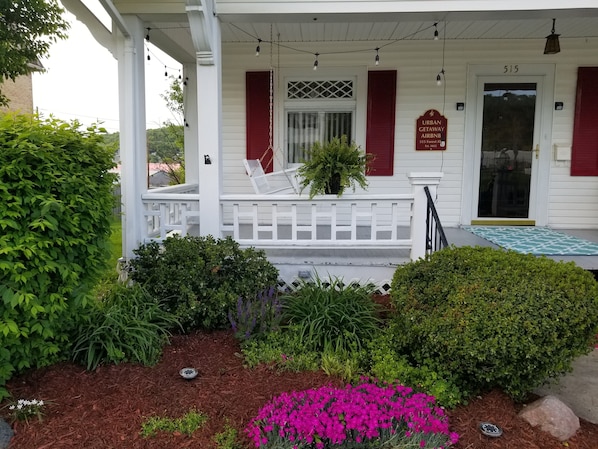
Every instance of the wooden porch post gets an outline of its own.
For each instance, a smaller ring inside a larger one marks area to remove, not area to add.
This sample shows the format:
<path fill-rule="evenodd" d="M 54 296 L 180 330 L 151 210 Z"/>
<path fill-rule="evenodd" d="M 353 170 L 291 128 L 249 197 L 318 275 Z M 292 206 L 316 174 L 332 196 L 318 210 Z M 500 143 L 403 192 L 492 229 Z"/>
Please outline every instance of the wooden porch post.
<path fill-rule="evenodd" d="M 411 221 L 411 234 L 412 246 L 410 256 L 412 261 L 425 257 L 426 251 L 426 226 L 427 198 L 424 189 L 425 185 L 429 188 L 432 198 L 435 198 L 438 185 L 444 173 L 436 172 L 424 172 L 422 173 L 410 173 L 407 175 L 412 186 L 414 198 Z"/>
<path fill-rule="evenodd" d="M 195 127 L 195 132 L 197 136 L 199 188 L 200 196 L 200 234 L 213 236 L 219 238 L 221 233 L 220 229 L 221 225 L 220 198 L 222 190 L 222 123 L 221 78 L 221 43 L 220 24 L 218 18 L 214 14 L 214 0 L 187 0 L 186 10 L 189 19 L 191 35 L 196 52 L 197 66 L 197 75 L 195 80 L 197 105 L 197 123 L 189 123 L 189 127 Z"/>
<path fill-rule="evenodd" d="M 128 259 L 134 256 L 133 250 L 137 248 L 142 241 L 144 234 L 144 224 L 143 205 L 141 196 L 147 189 L 147 172 L 146 168 L 147 160 L 145 119 L 145 108 L 144 33 L 143 23 L 137 16 L 126 15 L 122 18 L 131 35 L 125 37 L 115 25 L 113 33 L 117 36 L 117 50 L 119 85 L 120 147 L 121 167 L 121 187 L 123 207 L 124 212 L 122 216 L 123 248 L 123 256 Z"/>

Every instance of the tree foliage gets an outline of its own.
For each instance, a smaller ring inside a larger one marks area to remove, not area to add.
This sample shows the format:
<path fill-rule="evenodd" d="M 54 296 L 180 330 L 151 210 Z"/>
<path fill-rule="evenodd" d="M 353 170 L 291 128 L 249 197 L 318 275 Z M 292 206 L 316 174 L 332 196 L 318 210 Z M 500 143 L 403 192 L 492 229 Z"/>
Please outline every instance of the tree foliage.
<path fill-rule="evenodd" d="M 63 39 L 67 37 L 65 31 L 70 26 L 61 16 L 63 10 L 56 0 L 0 0 L 0 68 L 1 72 L 0 84 L 9 79 L 14 80 L 19 76 L 31 73 L 35 69 L 30 65 L 34 60 L 48 55 L 51 44 L 58 39 Z M 8 98 L 0 92 L 0 105 L 8 105 Z"/>
<path fill-rule="evenodd" d="M 114 177 L 108 170 L 113 167 L 113 154 L 101 145 L 102 139 L 95 126 L 81 132 L 77 121 L 69 124 L 56 120 L 41 120 L 35 116 L 5 114 L 0 119 L 0 399 L 4 395 L 3 384 L 15 373 L 29 367 L 40 367 L 55 362 L 68 348 L 71 330 L 81 318 L 91 288 L 104 269 L 109 250 L 108 243 L 114 198 L 112 193 Z"/>

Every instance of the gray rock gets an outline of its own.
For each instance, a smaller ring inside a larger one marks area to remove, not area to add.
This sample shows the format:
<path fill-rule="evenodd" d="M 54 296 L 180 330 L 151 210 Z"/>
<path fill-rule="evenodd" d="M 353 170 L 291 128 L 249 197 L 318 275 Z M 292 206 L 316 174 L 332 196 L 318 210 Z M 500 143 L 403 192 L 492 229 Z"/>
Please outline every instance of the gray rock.
<path fill-rule="evenodd" d="M 579 419 L 567 405 L 554 396 L 549 395 L 534 402 L 523 409 L 518 415 L 534 427 L 539 426 L 541 430 L 549 433 L 553 436 L 561 441 L 566 441 L 576 433 L 580 426 Z"/>
<path fill-rule="evenodd" d="M 8 448 L 11 439 L 13 435 L 13 431 L 10 425 L 0 418 L 0 449 L 4 449 Z"/>

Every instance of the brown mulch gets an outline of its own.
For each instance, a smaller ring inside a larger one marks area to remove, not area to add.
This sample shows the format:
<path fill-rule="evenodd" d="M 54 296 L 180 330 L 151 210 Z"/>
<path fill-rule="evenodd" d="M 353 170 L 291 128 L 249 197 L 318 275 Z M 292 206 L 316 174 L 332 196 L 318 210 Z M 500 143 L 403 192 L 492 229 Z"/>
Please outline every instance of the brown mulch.
<path fill-rule="evenodd" d="M 238 343 L 229 331 L 174 336 L 170 345 L 166 347 L 161 362 L 152 368 L 127 364 L 100 367 L 96 372 L 87 372 L 80 366 L 64 363 L 32 372 L 11 381 L 8 386 L 14 398 L 43 399 L 50 402 L 42 422 L 17 423 L 13 426 L 15 434 L 10 449 L 86 449 L 189 448 L 216 449 L 213 437 L 228 423 L 241 432 L 262 405 L 270 398 L 284 391 L 299 390 L 331 383 L 341 385 L 339 381 L 318 373 L 280 373 L 267 367 L 247 369 L 242 366 Z M 564 445 L 547 434 L 531 427 L 516 415 L 520 407 L 503 394 L 495 391 L 473 400 L 469 404 L 449 412 L 451 427 L 461 438 L 455 449 L 563 449 Z M 194 408 L 210 416 L 207 424 L 191 436 L 163 433 L 151 439 L 139 436 L 142 421 L 149 416 L 178 417 Z M 581 428 L 568 443 L 570 449 L 598 449 L 598 425 L 582 421 Z M 500 426 L 504 433 L 501 438 L 493 439 L 482 435 L 477 429 L 481 421 L 489 421 Z M 187 382 L 178 375 L 182 367 L 196 367 L 200 376 Z M 6 416 L 6 408 L 0 411 Z"/>

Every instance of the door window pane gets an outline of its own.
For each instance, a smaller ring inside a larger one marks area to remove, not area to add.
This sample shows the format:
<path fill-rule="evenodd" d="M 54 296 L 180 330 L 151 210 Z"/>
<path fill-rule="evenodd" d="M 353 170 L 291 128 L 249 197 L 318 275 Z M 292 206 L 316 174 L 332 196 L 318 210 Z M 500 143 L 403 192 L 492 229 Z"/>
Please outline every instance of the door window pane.
<path fill-rule="evenodd" d="M 533 151 L 534 122 L 536 102 L 536 83 L 486 83 L 484 90 L 480 175 L 478 209 L 478 217 L 517 218 L 527 218 L 529 214 L 530 187 Z"/>

